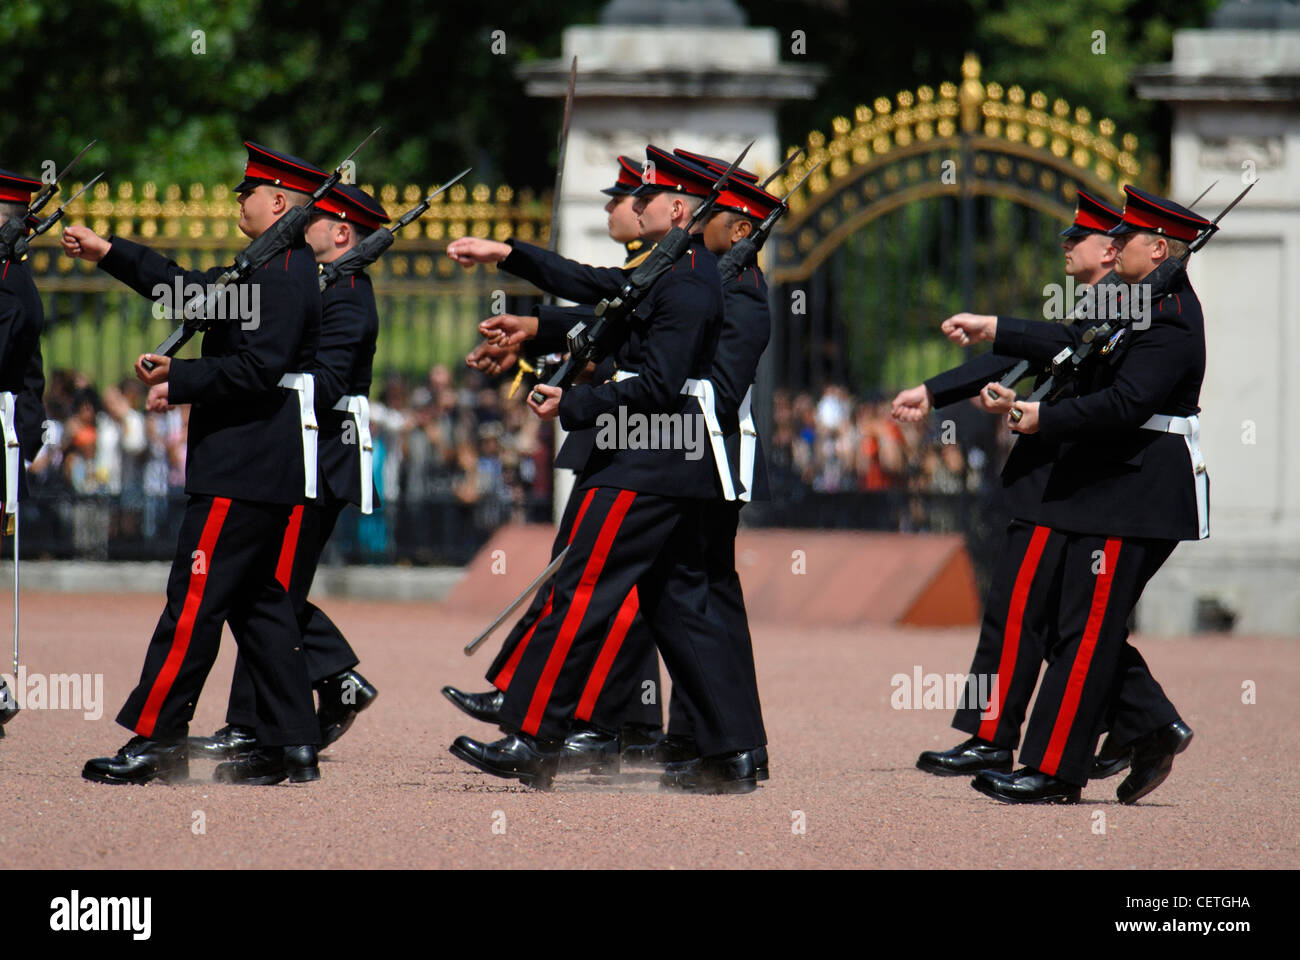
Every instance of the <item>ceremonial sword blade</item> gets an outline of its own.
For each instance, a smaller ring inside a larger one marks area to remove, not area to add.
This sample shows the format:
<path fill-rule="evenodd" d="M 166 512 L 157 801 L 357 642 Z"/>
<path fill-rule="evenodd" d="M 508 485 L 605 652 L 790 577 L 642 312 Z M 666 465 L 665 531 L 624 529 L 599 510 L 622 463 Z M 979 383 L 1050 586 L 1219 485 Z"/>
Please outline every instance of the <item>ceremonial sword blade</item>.
<path fill-rule="evenodd" d="M 355 147 L 353 151 L 335 168 L 335 172 L 340 172 L 343 166 L 355 157 L 360 151 L 382 128 L 382 126 L 378 126 L 359 144 Z"/>
<path fill-rule="evenodd" d="M 1220 180 L 1217 179 L 1209 185 L 1200 195 L 1188 204 L 1188 208 L 1191 209 L 1213 189 Z"/>
<path fill-rule="evenodd" d="M 1240 202 L 1244 197 L 1259 181 L 1255 180 L 1246 186 L 1244 190 L 1239 193 L 1211 222 L 1212 224 L 1216 224 Z"/>
<path fill-rule="evenodd" d="M 798 156 L 804 152 L 804 148 L 798 147 L 791 152 L 777 169 L 759 185 L 761 189 L 765 189 L 771 183 L 784 173 Z"/>
<path fill-rule="evenodd" d="M 46 189 L 36 200 L 29 209 L 28 216 L 33 215 L 39 212 L 52 197 L 65 177 L 77 164 L 86 153 L 97 143 L 97 139 L 92 139 L 56 176 L 53 182 L 47 185 Z"/>
<path fill-rule="evenodd" d="M 532 595 L 536 589 L 554 574 L 561 564 L 568 552 L 569 547 L 565 546 L 547 566 L 525 589 L 486 629 L 465 646 L 464 650 L 465 656 L 472 656 L 477 649 L 495 629 Z"/>
<path fill-rule="evenodd" d="M 810 177 L 813 172 L 821 166 L 820 161 L 809 169 L 799 181 L 786 194 L 782 199 L 783 206 L 791 195 L 801 187 L 806 180 Z"/>
<path fill-rule="evenodd" d="M 567 157 L 567 143 L 569 134 L 576 87 L 577 55 L 572 58 L 561 128 L 557 140 L 557 160 L 556 177 L 553 190 L 551 218 L 549 232 L 548 248 L 553 252 L 558 251 L 559 223 L 559 213 L 565 164 Z"/>
<path fill-rule="evenodd" d="M 444 192 L 458 181 L 471 172 L 472 167 L 467 167 L 430 194 L 426 199 L 426 203 L 430 203 L 438 196 Z"/>

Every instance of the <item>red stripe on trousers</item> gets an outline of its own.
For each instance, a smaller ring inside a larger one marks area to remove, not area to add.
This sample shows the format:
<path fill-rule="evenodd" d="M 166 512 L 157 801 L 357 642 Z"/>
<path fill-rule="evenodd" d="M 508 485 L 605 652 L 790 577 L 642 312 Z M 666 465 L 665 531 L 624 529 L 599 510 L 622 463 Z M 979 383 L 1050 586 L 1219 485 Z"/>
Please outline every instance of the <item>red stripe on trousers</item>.
<path fill-rule="evenodd" d="M 584 617 L 593 592 L 623 519 L 636 496 L 635 491 L 621 490 L 616 497 L 603 523 L 573 598 L 534 692 L 523 726 L 523 732 L 533 735 L 537 733 L 556 680 L 563 666 L 572 643 Z"/>
<path fill-rule="evenodd" d="M 639 608 L 639 600 L 636 588 L 634 586 L 624 601 L 618 612 L 581 697 L 575 716 L 581 721 L 590 721 L 594 707 L 606 681 L 609 672 Z"/>
<path fill-rule="evenodd" d="M 283 543 L 276 570 L 276 579 L 287 592 L 289 588 L 295 555 L 300 532 L 301 523 L 304 509 L 303 505 L 298 505 L 292 511 L 289 518 Z"/>
<path fill-rule="evenodd" d="M 1122 542 L 1121 538 L 1107 538 L 1104 550 L 1104 571 L 1097 576 L 1091 608 L 1081 642 L 1075 658 L 1049 742 L 1040 769 L 1044 773 L 1055 775 L 1075 717 L 1105 614 L 1114 573 Z"/>
<path fill-rule="evenodd" d="M 524 652 L 536 629 L 538 624 L 551 613 L 555 586 L 552 585 L 543 608 L 513 652 L 507 662 L 493 682 L 494 686 L 502 692 L 506 692 Z M 587 493 L 575 517 L 568 542 L 571 545 L 579 525 L 594 495 L 596 488 L 590 488 Z"/>
<path fill-rule="evenodd" d="M 1000 706 L 1006 702 L 1006 691 L 1010 684 L 1015 670 L 1024 614 L 1034 578 L 1051 529 L 1036 525 L 1015 581 L 1008 613 L 997 674 L 997 687 L 995 703 L 999 705 L 997 715 L 984 718 L 976 736 L 991 743 L 995 735 L 1000 717 Z"/>
<path fill-rule="evenodd" d="M 229 498 L 214 498 L 200 537 L 198 552 L 203 560 L 203 572 L 195 572 L 191 564 L 191 575 L 183 608 L 175 629 L 171 648 L 147 698 L 135 731 L 141 736 L 152 737 L 161 707 L 170 691 L 187 651 L 211 566 L 214 549 L 231 503 Z"/>

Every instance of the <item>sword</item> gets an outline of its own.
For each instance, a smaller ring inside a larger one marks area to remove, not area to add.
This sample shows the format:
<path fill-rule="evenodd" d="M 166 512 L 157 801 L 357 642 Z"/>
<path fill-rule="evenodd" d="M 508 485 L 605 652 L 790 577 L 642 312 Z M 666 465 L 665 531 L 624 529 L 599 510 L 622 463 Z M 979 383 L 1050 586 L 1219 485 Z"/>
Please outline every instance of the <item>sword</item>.
<path fill-rule="evenodd" d="M 53 182 L 49 183 L 31 203 L 28 212 L 28 216 L 33 216 L 41 210 L 57 191 L 61 182 L 87 152 L 96 144 L 98 140 L 91 140 L 64 169 L 57 174 Z"/>
<path fill-rule="evenodd" d="M 478 648 L 497 627 L 509 617 L 532 595 L 536 589 L 553 575 L 558 569 L 568 552 L 569 547 L 565 546 L 547 566 L 506 609 L 501 612 L 489 626 L 469 643 L 464 647 L 465 656 L 472 656 Z"/>
<path fill-rule="evenodd" d="M 559 222 L 558 218 L 564 169 L 567 153 L 567 145 L 575 93 L 577 65 L 578 59 L 576 55 L 572 59 L 561 129 L 557 145 L 557 168 L 552 207 L 549 249 L 554 253 L 558 248 Z"/>
<path fill-rule="evenodd" d="M 803 153 L 803 147 L 798 147 L 791 152 L 776 170 L 759 184 L 760 189 L 764 189 L 778 177 L 782 175 L 799 155 Z"/>

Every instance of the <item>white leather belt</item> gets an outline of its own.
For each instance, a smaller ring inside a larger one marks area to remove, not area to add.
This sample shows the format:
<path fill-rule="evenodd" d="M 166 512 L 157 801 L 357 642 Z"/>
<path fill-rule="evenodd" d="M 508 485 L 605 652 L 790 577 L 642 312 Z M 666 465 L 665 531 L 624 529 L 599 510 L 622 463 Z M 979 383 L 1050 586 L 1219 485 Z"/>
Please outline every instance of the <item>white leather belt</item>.
<path fill-rule="evenodd" d="M 724 499 L 734 501 L 737 497 L 729 466 L 725 445 L 725 440 L 716 413 L 715 397 L 712 384 L 708 379 L 686 379 L 679 393 L 697 398 L 703 414 L 722 488 Z M 614 382 L 618 382 L 639 376 L 637 372 L 618 370 L 613 377 Z"/>
<path fill-rule="evenodd" d="M 1199 444 L 1199 418 L 1195 415 L 1188 417 L 1182 417 L 1160 414 L 1154 414 L 1140 428 L 1157 432 L 1183 435 L 1190 456 L 1196 492 L 1199 532 L 1199 539 L 1205 539 L 1209 537 L 1208 520 L 1208 477 L 1207 468 Z"/>
<path fill-rule="evenodd" d="M 12 392 L 1 392 L 0 397 L 0 427 L 5 447 L 5 485 L 3 510 L 5 514 L 12 515 L 17 512 L 19 483 L 19 472 L 22 466 L 21 449 L 16 430 L 16 398 Z"/>
<path fill-rule="evenodd" d="M 317 495 L 317 482 L 318 426 L 315 413 L 314 400 L 314 376 L 306 373 L 286 373 L 277 384 L 281 387 L 293 390 L 297 393 L 299 402 L 304 473 L 305 477 L 304 494 L 307 499 L 314 499 Z"/>
<path fill-rule="evenodd" d="M 360 470 L 361 512 L 368 515 L 373 512 L 373 446 L 370 428 L 370 409 L 367 396 L 362 395 L 345 395 L 334 405 L 333 410 L 352 414 L 355 423 L 360 455 Z"/>

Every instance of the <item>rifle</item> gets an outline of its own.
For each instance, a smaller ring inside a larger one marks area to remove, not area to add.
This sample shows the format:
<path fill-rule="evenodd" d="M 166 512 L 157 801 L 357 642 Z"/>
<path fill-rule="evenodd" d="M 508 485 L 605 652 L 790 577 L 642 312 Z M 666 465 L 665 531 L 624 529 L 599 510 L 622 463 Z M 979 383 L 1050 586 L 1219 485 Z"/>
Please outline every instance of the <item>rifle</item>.
<path fill-rule="evenodd" d="M 221 294 L 226 286 L 246 279 L 272 259 L 291 246 L 302 235 L 315 203 L 327 194 L 342 178 L 344 166 L 382 129 L 378 126 L 352 151 L 316 189 L 306 205 L 292 207 L 236 256 L 233 264 L 218 277 L 210 292 L 197 294 L 181 311 L 181 324 L 159 346 L 153 353 L 171 357 L 197 333 L 207 328 L 209 321 L 205 308 L 209 297 Z M 141 365 L 147 370 L 153 370 L 156 364 L 146 358 Z"/>
<path fill-rule="evenodd" d="M 32 200 L 24 217 L 15 219 L 10 219 L 0 226 L 0 261 L 8 260 L 19 261 L 26 255 L 26 247 L 19 253 L 17 249 L 23 239 L 28 225 L 58 190 L 61 182 L 76 165 L 89 149 L 96 144 L 98 140 L 92 140 L 56 176 L 53 181 L 45 185 L 41 192 Z M 52 220 L 44 229 L 52 225 Z"/>
<path fill-rule="evenodd" d="M 745 264 L 752 258 L 756 259 L 757 253 L 762 247 L 777 222 L 788 210 L 788 202 L 790 197 L 820 165 L 820 161 L 808 170 L 750 235 L 736 242 L 719 260 L 719 273 L 724 284 L 737 277 Z M 764 182 L 769 183 L 781 172 L 781 168 Z M 788 157 L 783 167 L 795 158 L 797 152 Z"/>
<path fill-rule="evenodd" d="M 355 274 L 376 261 L 394 243 L 395 233 L 422 216 L 429 208 L 433 200 L 470 172 L 471 168 L 466 168 L 407 211 L 391 227 L 380 227 L 335 260 L 320 266 L 319 288 L 322 292 L 330 285 Z"/>
<path fill-rule="evenodd" d="M 710 193 L 698 207 L 685 227 L 675 227 L 658 243 L 644 262 L 631 273 L 614 299 L 604 298 L 595 308 L 596 316 L 592 322 L 578 322 L 568 333 L 569 356 L 563 361 L 546 381 L 549 386 L 567 388 L 589 363 L 602 357 L 601 342 L 610 325 L 625 320 L 646 296 L 656 281 L 665 274 L 688 249 L 692 230 L 709 215 L 735 170 L 753 145 L 752 141 L 714 183 Z M 530 397 L 536 405 L 544 402 L 545 397 L 535 389 Z"/>
<path fill-rule="evenodd" d="M 1021 359 L 1000 381 L 1000 385 L 1006 388 L 1011 388 L 1026 375 L 1029 369 L 1029 362 Z M 1123 283 L 1112 268 L 1093 288 L 1105 285 L 1118 285 Z M 1214 188 L 1220 180 L 1216 179 L 1196 198 L 1187 205 L 1190 210 Z M 985 392 L 991 400 L 999 400 L 998 396 L 992 389 Z M 1070 320 L 1075 319 L 1073 309 L 1065 319 Z M 1031 394 L 1030 401 L 1040 399 Z M 1019 422 L 1019 417 L 1015 417 L 1015 422 Z M 1055 373 L 1055 369 L 1049 372 Z"/>
<path fill-rule="evenodd" d="M 1028 398 L 1029 402 L 1055 399 L 1079 376 L 1084 363 L 1092 356 L 1097 343 L 1109 344 L 1129 325 L 1131 317 L 1104 321 L 1086 330 L 1078 347 L 1066 347 L 1052 359 L 1050 367 L 1051 373 Z M 1218 230 L 1218 222 L 1239 203 L 1258 181 L 1251 183 L 1190 242 L 1186 254 L 1164 260 L 1139 283 L 1149 289 L 1152 303 L 1166 295 L 1186 268 L 1190 256 L 1201 249 Z M 1010 414 L 1013 423 L 1019 423 L 1024 413 L 1018 409 L 1013 409 Z M 1109 350 L 1109 346 L 1102 346 L 1102 355 Z"/>

